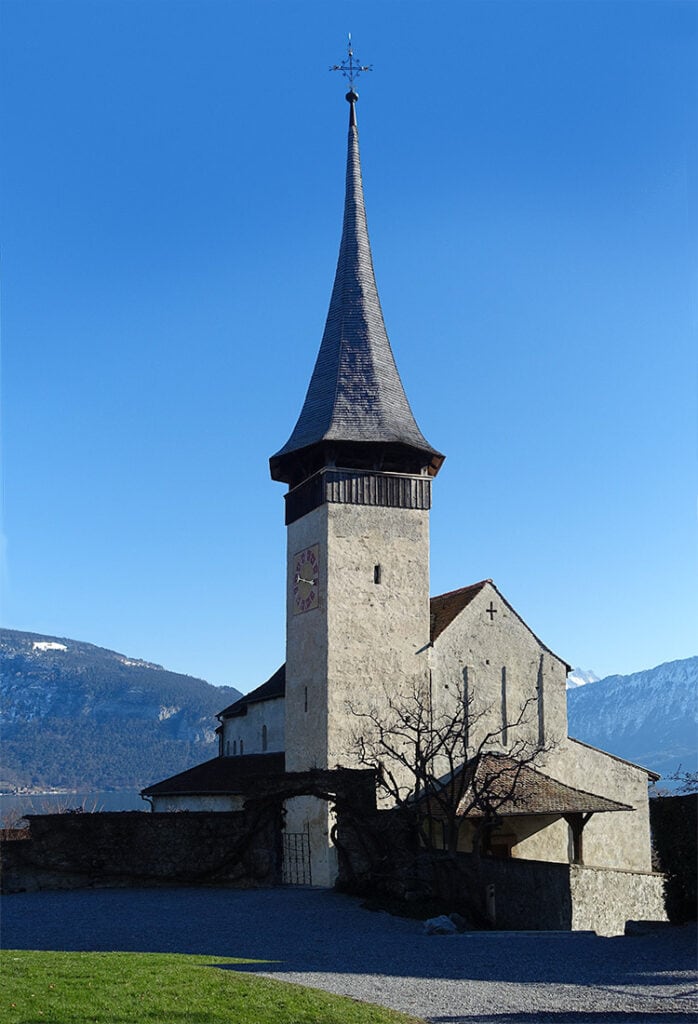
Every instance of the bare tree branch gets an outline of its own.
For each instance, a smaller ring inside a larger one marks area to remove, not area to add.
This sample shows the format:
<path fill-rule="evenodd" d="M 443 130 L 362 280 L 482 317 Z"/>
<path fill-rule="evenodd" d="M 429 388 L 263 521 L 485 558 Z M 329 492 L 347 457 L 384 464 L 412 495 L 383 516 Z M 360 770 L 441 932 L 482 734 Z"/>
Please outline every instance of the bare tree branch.
<path fill-rule="evenodd" d="M 353 752 L 361 765 L 375 769 L 382 793 L 410 818 L 427 850 L 445 849 L 455 854 L 462 826 L 467 818 L 473 822 L 475 852 L 500 821 L 502 809 L 517 802 L 517 790 L 523 770 L 553 748 L 526 737 L 525 726 L 533 720 L 538 698 L 533 696 L 522 702 L 510 719 L 492 727 L 493 706 L 476 707 L 473 693 L 466 694 L 460 681 L 448 685 L 448 706 L 443 700 L 436 712 L 427 691 L 417 687 L 406 695 L 385 694 L 382 711 L 376 706 L 364 708 L 357 702 L 347 702 L 347 709 L 356 721 Z"/>

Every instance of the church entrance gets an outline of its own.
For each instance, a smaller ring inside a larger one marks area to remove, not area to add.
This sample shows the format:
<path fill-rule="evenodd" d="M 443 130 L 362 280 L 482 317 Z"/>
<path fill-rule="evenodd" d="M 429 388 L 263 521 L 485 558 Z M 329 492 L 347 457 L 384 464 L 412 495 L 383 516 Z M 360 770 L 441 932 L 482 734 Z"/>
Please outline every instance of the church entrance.
<path fill-rule="evenodd" d="M 311 885 L 312 883 L 309 830 L 301 832 L 283 832 L 283 848 L 282 881 L 284 885 Z"/>

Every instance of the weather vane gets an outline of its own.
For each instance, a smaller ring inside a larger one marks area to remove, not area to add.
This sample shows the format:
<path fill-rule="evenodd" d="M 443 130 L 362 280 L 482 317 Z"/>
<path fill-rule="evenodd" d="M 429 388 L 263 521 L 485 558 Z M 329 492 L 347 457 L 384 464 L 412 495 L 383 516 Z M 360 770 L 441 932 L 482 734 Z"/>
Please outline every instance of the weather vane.
<path fill-rule="evenodd" d="M 369 71 L 373 70 L 371 65 L 360 65 L 355 58 L 352 46 L 351 33 L 348 33 L 348 56 L 339 64 L 331 65 L 330 70 L 335 71 L 339 71 L 348 79 L 350 87 L 350 91 L 354 93 L 354 82 L 361 72 Z"/>

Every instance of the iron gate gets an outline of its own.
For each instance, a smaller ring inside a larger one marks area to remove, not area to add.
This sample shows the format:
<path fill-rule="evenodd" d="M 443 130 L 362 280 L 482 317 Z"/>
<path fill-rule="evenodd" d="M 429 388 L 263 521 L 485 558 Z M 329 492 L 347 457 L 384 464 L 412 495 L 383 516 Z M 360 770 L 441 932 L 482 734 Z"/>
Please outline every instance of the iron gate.
<path fill-rule="evenodd" d="M 283 832 L 283 858 L 282 879 L 284 885 L 311 885 L 310 842 L 309 832 L 295 833 Z"/>

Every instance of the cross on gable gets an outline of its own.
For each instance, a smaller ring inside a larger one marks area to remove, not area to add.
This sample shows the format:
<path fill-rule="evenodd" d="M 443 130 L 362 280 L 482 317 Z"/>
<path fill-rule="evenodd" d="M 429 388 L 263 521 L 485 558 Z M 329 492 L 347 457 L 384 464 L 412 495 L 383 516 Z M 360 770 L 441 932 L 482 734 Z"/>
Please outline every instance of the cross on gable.
<path fill-rule="evenodd" d="M 490 621 L 493 622 L 494 616 L 497 612 L 497 610 L 494 606 L 492 601 L 490 601 L 490 605 L 485 611 L 490 617 Z"/>

